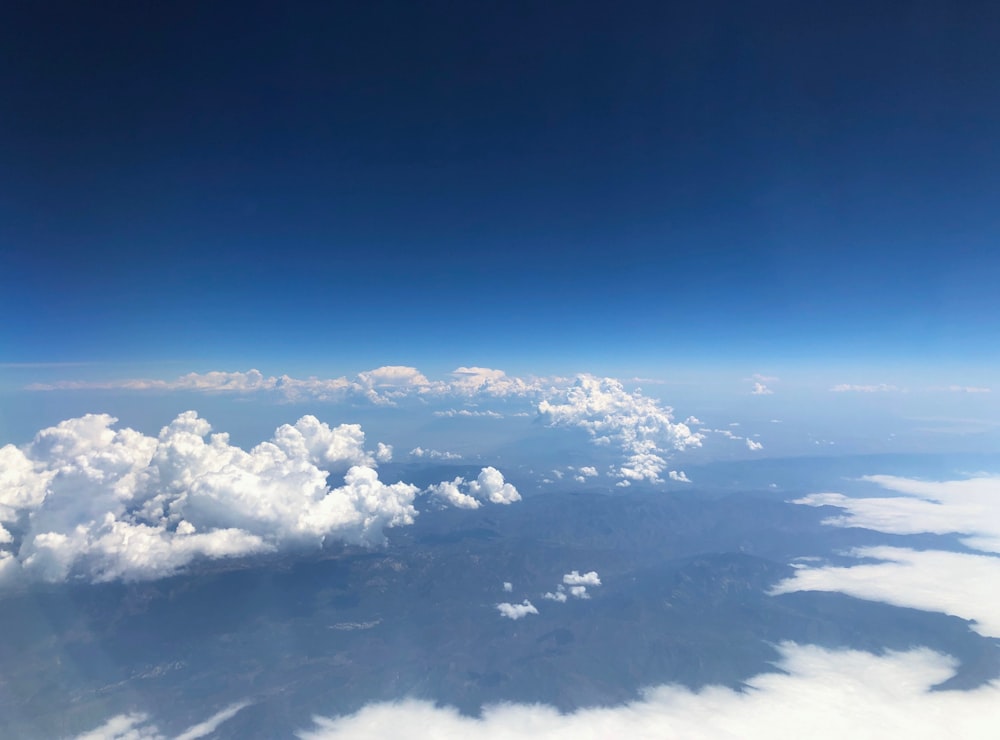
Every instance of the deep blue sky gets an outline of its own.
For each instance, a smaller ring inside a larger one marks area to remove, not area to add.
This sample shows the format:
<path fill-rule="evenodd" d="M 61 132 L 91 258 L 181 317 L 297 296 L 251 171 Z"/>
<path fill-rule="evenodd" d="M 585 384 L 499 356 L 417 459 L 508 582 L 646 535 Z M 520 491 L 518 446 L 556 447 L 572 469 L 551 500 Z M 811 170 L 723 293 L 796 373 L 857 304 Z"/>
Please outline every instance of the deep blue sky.
<path fill-rule="evenodd" d="M 584 2 L 130 3 L 7 2 L 0 9 L 0 344 L 4 362 L 175 361 L 231 368 L 287 362 L 321 373 L 327 364 L 369 367 L 376 364 L 558 366 L 728 360 L 987 361 L 999 347 L 1000 6 L 989 3 L 588 3 Z"/>

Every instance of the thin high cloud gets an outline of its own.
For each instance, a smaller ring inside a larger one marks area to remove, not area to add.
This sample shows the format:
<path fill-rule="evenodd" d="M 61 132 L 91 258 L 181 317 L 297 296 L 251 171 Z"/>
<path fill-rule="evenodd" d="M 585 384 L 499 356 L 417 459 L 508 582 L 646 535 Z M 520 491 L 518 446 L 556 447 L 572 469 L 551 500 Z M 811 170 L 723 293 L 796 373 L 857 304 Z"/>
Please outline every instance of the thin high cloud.
<path fill-rule="evenodd" d="M 876 474 L 863 479 L 899 495 L 888 497 L 851 498 L 838 493 L 816 493 L 793 501 L 797 504 L 838 509 L 841 513 L 824 520 L 828 526 L 860 527 L 893 534 L 951 534 L 959 536 L 964 545 L 983 554 L 934 550 L 915 550 L 898 547 L 871 547 L 857 549 L 849 553 L 857 558 L 877 561 L 845 566 L 822 565 L 799 568 L 793 576 L 775 587 L 775 593 L 810 590 L 838 591 L 862 598 L 950 614 L 973 621 L 972 628 L 984 635 L 1000 638 L 1000 594 L 983 585 L 1000 582 L 1000 487 L 1000 477 L 991 476 L 954 481 L 928 481 Z"/>
<path fill-rule="evenodd" d="M 648 689 L 640 699 L 619 707 L 588 708 L 565 714 L 545 705 L 503 704 L 485 707 L 481 717 L 462 716 L 456 709 L 414 700 L 369 705 L 354 715 L 337 718 L 314 718 L 314 727 L 298 732 L 300 740 L 337 740 L 341 738 L 396 739 L 402 726 L 412 738 L 470 737 L 493 740 L 532 737 L 588 740 L 592 738 L 740 738 L 748 740 L 779 737 L 824 739 L 901 737 L 932 740 L 942 737 L 993 738 L 1000 723 L 1000 682 L 995 681 L 970 691 L 934 691 L 930 689 L 954 674 L 955 660 L 924 648 L 878 655 L 857 651 L 834 651 L 786 642 L 779 646 L 778 672 L 757 675 L 746 682 L 746 691 L 714 686 L 695 692 L 674 685 Z"/>
<path fill-rule="evenodd" d="M 115 716 L 97 728 L 77 736 L 75 740 L 168 740 L 146 713 L 136 712 Z M 222 724 L 230 719 L 245 707 L 249 706 L 250 702 L 240 702 L 227 707 L 206 720 L 193 726 L 176 736 L 173 740 L 196 740 L 212 735 Z"/>
<path fill-rule="evenodd" d="M 211 433 L 211 425 L 192 411 L 181 414 L 154 438 L 129 428 L 116 429 L 116 419 L 106 414 L 89 414 L 40 431 L 28 445 L 0 447 L 0 581 L 24 578 L 54 582 L 78 579 L 95 582 L 148 580 L 172 575 L 199 559 L 231 558 L 342 543 L 373 547 L 385 542 L 384 529 L 412 524 L 417 513 L 413 503 L 421 489 L 406 482 L 387 484 L 379 479 L 377 464 L 388 460 L 392 448 L 381 443 L 369 451 L 361 426 L 350 423 L 331 427 L 311 415 L 278 427 L 272 438 L 247 451 L 231 444 L 226 433 Z M 487 467 L 472 481 L 457 479 L 449 484 L 470 500 L 510 504 L 521 497 L 494 467 Z"/>

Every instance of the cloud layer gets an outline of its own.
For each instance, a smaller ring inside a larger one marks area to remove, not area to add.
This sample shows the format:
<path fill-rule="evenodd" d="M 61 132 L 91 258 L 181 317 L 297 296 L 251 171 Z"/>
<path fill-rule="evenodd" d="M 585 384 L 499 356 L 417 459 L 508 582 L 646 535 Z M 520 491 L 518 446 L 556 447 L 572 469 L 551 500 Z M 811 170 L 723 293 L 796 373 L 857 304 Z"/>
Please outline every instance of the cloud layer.
<path fill-rule="evenodd" d="M 697 693 L 674 685 L 649 689 L 642 699 L 623 706 L 583 709 L 565 715 L 548 706 L 507 704 L 487 707 L 480 718 L 461 716 L 456 710 L 414 700 L 370 705 L 354 715 L 335 719 L 316 718 L 314 728 L 299 733 L 301 740 L 334 740 L 342 738 L 373 740 L 397 737 L 402 726 L 412 738 L 469 737 L 490 739 L 534 737 L 578 739 L 599 738 L 816 738 L 820 739 L 901 737 L 935 739 L 942 737 L 993 738 L 1000 723 L 1000 683 L 995 681 L 972 691 L 930 691 L 931 687 L 951 677 L 955 664 L 952 658 L 924 649 L 875 655 L 857 651 L 830 651 L 817 647 L 787 643 L 780 646 L 779 673 L 762 674 L 748 680 L 746 692 L 711 686 Z"/>
<path fill-rule="evenodd" d="M 844 513 L 824 520 L 830 526 L 861 527 L 894 534 L 959 534 L 963 544 L 984 554 L 931 550 L 918 551 L 899 547 L 863 547 L 848 553 L 856 557 L 880 561 L 841 567 L 826 565 L 799 568 L 793 577 L 777 585 L 775 593 L 808 590 L 838 591 L 862 598 L 927 610 L 939 611 L 975 621 L 973 629 L 987 636 L 1000 637 L 1000 595 L 986 584 L 1000 582 L 1000 478 L 983 477 L 954 481 L 925 481 L 877 474 L 863 479 L 902 495 L 887 497 L 851 498 L 838 493 L 816 493 L 794 501 L 801 505 L 835 507 Z"/>

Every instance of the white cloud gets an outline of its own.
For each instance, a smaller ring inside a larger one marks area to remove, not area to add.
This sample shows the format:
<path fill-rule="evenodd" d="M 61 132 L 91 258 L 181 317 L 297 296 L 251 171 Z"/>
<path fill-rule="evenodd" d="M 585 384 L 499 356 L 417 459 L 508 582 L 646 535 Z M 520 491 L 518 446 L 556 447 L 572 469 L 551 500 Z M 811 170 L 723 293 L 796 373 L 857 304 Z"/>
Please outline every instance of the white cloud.
<path fill-rule="evenodd" d="M 566 586 L 575 586 L 579 585 L 588 586 L 598 586 L 602 585 L 597 571 L 591 571 L 581 575 L 576 569 L 564 575 L 562 581 Z"/>
<path fill-rule="evenodd" d="M 542 595 L 544 599 L 550 600 L 562 603 L 566 602 L 568 598 L 565 587 L 560 584 L 554 592 L 547 592 Z"/>
<path fill-rule="evenodd" d="M 115 716 L 97 728 L 77 736 L 76 740 L 166 740 L 166 738 L 150 720 L 149 715 L 140 712 Z M 240 702 L 227 707 L 208 719 L 189 728 L 173 739 L 176 740 L 197 740 L 208 736 L 215 732 L 221 724 L 230 719 L 249 704 L 249 702 Z"/>
<path fill-rule="evenodd" d="M 931 740 L 948 736 L 973 740 L 993 738 L 1000 723 L 1000 682 L 994 681 L 971 691 L 931 691 L 931 687 L 953 676 L 956 661 L 924 648 L 878 655 L 857 651 L 835 651 L 789 643 L 780 645 L 779 671 L 751 677 L 744 691 L 712 686 L 696 692 L 675 685 L 648 689 L 640 699 L 622 706 L 585 708 L 567 714 L 543 705 L 504 704 L 485 707 L 481 717 L 463 716 L 456 709 L 413 700 L 369 705 L 356 714 L 335 719 L 315 718 L 312 729 L 298 733 L 301 740 L 332 740 L 361 737 L 373 740 L 398 737 L 401 726 L 414 738 L 472 737 L 494 740 L 530 737 L 587 740 L 591 738 L 668 738 L 743 739 L 802 738 L 828 739 L 900 737 Z"/>
<path fill-rule="evenodd" d="M 871 547 L 852 551 L 853 556 L 880 560 L 845 567 L 819 566 L 798 569 L 793 577 L 778 585 L 776 592 L 807 590 L 841 591 L 858 597 L 921 609 L 939 611 L 976 621 L 974 629 L 986 635 L 1000 638 L 1000 593 L 983 585 L 1000 581 L 1000 522 L 1000 477 L 983 477 L 954 481 L 927 481 L 877 474 L 863 479 L 902 495 L 889 497 L 850 498 L 838 493 L 817 493 L 795 500 L 797 504 L 836 507 L 845 513 L 824 521 L 830 526 L 861 527 L 894 534 L 934 533 L 963 535 L 963 543 L 990 555 L 929 550 L 917 551 L 894 547 Z"/>
<path fill-rule="evenodd" d="M 775 392 L 769 388 L 764 384 L 760 382 L 755 382 L 750 394 L 754 395 L 770 395 Z"/>
<path fill-rule="evenodd" d="M 640 392 L 627 393 L 618 380 L 581 375 L 572 386 L 541 401 L 538 406 L 539 413 L 551 426 L 570 426 L 586 429 L 596 443 L 617 442 L 627 458 L 618 473 L 624 479 L 657 481 L 666 464 L 663 453 L 701 446 L 703 435 L 692 432 L 686 424 L 673 422 L 672 408 L 661 406 L 657 400 L 643 396 Z"/>
<path fill-rule="evenodd" d="M 458 417 L 482 417 L 487 418 L 502 419 L 503 415 L 498 412 L 490 410 L 451 409 L 433 411 L 434 416 L 451 418 Z"/>
<path fill-rule="evenodd" d="M 445 481 L 432 486 L 428 489 L 432 495 L 444 502 L 456 507 L 473 509 L 478 508 L 485 502 L 497 504 L 508 504 L 520 501 L 521 497 L 515 486 L 505 481 L 501 472 L 492 466 L 483 467 L 476 480 L 467 481 L 462 477 L 457 477 L 452 481 Z"/>
<path fill-rule="evenodd" d="M 990 584 L 1000 583 L 1000 557 L 930 550 L 922 551 L 883 546 L 859 548 L 851 552 L 855 557 L 877 559 L 879 563 L 866 563 L 845 567 L 823 566 L 797 569 L 792 577 L 778 584 L 772 593 L 787 593 L 797 591 L 834 591 L 869 600 L 880 601 L 900 606 L 945 613 L 975 621 L 971 628 L 985 636 L 1000 637 L 1000 596 Z"/>
<path fill-rule="evenodd" d="M 425 449 L 419 446 L 410 450 L 409 455 L 418 458 L 424 458 L 444 460 L 456 460 L 462 458 L 459 454 L 447 451 L 440 451 L 432 449 Z"/>
<path fill-rule="evenodd" d="M 889 384 L 875 384 L 867 385 L 845 384 L 839 384 L 829 388 L 833 392 L 861 392 L 865 393 L 884 392 L 893 392 L 901 390 L 897 386 Z"/>
<path fill-rule="evenodd" d="M 797 504 L 837 507 L 845 513 L 841 516 L 827 519 L 825 523 L 845 527 L 862 527 L 895 534 L 941 533 L 967 534 L 966 545 L 974 540 L 985 546 L 976 548 L 1000 553 L 1000 548 L 995 549 L 989 542 L 1000 539 L 1000 477 L 987 476 L 955 481 L 926 481 L 886 475 L 874 475 L 861 478 L 904 496 L 851 498 L 838 493 L 817 493 L 795 500 Z"/>
<path fill-rule="evenodd" d="M 500 603 L 495 606 L 502 616 L 513 620 L 517 620 L 529 615 L 536 615 L 539 613 L 537 609 L 529 600 L 525 599 L 521 604 Z"/>
<path fill-rule="evenodd" d="M 510 582 L 503 582 L 503 588 L 504 592 L 510 593 L 513 589 L 513 584 Z"/>
<path fill-rule="evenodd" d="M 746 439 L 745 441 L 748 449 L 752 451 L 757 451 L 763 449 L 763 444 L 750 439 Z"/>
<path fill-rule="evenodd" d="M 671 470 L 668 474 L 669 479 L 677 482 L 690 483 L 690 480 L 684 471 L 677 471 Z"/>
<path fill-rule="evenodd" d="M 360 426 L 346 424 L 331 428 L 311 415 L 277 429 L 272 439 L 246 451 L 230 444 L 227 434 L 210 434 L 211 426 L 192 411 L 181 414 L 154 438 L 129 428 L 114 430 L 115 418 L 104 414 L 71 419 L 39 432 L 28 446 L 0 448 L 0 459 L 10 463 L 0 480 L 0 521 L 26 521 L 26 530 L 2 561 L 7 578 L 18 574 L 54 581 L 77 577 L 95 581 L 151 579 L 171 575 L 198 558 L 233 557 L 302 546 L 318 546 L 327 540 L 374 546 L 384 541 L 383 528 L 413 523 L 416 487 L 402 482 L 389 485 L 380 482 Z M 326 482 L 329 473 L 343 475 L 343 483 L 333 488 Z"/>
<path fill-rule="evenodd" d="M 598 476 L 598 472 L 596 468 L 592 466 L 583 466 L 578 469 L 578 473 L 582 476 L 587 477 L 594 477 Z"/>

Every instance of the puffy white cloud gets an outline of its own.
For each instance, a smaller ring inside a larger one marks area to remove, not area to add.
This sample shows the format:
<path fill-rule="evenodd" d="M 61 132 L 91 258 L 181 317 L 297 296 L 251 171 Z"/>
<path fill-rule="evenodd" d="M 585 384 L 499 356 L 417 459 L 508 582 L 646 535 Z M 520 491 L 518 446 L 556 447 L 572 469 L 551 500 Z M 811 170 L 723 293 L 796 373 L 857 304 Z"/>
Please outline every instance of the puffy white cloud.
<path fill-rule="evenodd" d="M 508 593 L 512 592 L 513 588 L 513 584 L 510 582 L 503 582 L 502 586 L 504 591 Z"/>
<path fill-rule="evenodd" d="M 592 466 L 583 466 L 578 468 L 578 472 L 581 476 L 586 477 L 594 477 L 598 476 L 598 472 L 596 468 Z"/>
<path fill-rule="evenodd" d="M 537 379 L 528 380 L 509 376 L 501 370 L 477 367 L 458 367 L 451 375 L 450 389 L 457 395 L 475 396 L 480 395 L 496 397 L 519 396 L 528 396 L 539 392 L 543 387 L 543 382 Z"/>
<path fill-rule="evenodd" d="M 174 573 L 196 559 L 232 557 L 303 546 L 318 546 L 327 540 L 374 546 L 384 540 L 383 528 L 413 523 L 416 487 L 405 483 L 383 484 L 374 468 L 375 458 L 365 448 L 361 427 L 347 424 L 332 428 L 309 415 L 277 429 L 272 439 L 246 451 L 230 444 L 227 434 L 210 434 L 210 424 L 193 412 L 184 412 L 152 438 L 132 429 L 113 429 L 116 419 L 102 413 L 71 419 L 39 432 L 25 448 L 4 447 L 0 453 L 6 463 L 0 483 L 0 520 L 24 522 L 24 535 L 6 543 L 2 567 L 9 579 L 18 569 L 25 575 L 55 581 L 77 577 L 95 581 L 151 579 Z M 343 474 L 343 484 L 332 488 L 327 480 L 330 473 Z"/>
<path fill-rule="evenodd" d="M 750 394 L 754 395 L 771 395 L 775 392 L 769 388 L 764 384 L 760 382 L 755 382 Z"/>
<path fill-rule="evenodd" d="M 554 592 L 547 592 L 543 594 L 543 598 L 561 603 L 566 602 L 568 598 L 565 587 L 561 584 L 559 584 Z"/>
<path fill-rule="evenodd" d="M 752 451 L 758 451 L 763 449 L 763 444 L 748 438 L 745 441 L 747 448 Z"/>
<path fill-rule="evenodd" d="M 564 575 L 562 580 L 565 585 L 572 586 L 580 585 L 587 586 L 601 586 L 601 581 L 597 572 L 591 571 L 581 575 L 576 569 Z"/>
<path fill-rule="evenodd" d="M 496 608 L 502 616 L 513 620 L 517 620 L 529 615 L 536 615 L 539 613 L 537 609 L 529 600 L 525 599 L 521 604 L 501 603 L 497 604 Z"/>
<path fill-rule="evenodd" d="M 505 704 L 485 707 L 480 717 L 464 716 L 454 709 L 414 700 L 370 705 L 353 715 L 333 719 L 315 718 L 312 729 L 298 733 L 301 740 L 331 740 L 362 737 L 371 740 L 397 737 L 402 726 L 412 738 L 473 737 L 493 740 L 523 738 L 691 738 L 808 738 L 839 740 L 844 737 L 877 739 L 888 736 L 933 740 L 942 737 L 959 737 L 973 740 L 993 738 L 1000 723 L 1000 682 L 994 681 L 970 691 L 931 691 L 932 687 L 954 675 L 955 660 L 924 648 L 878 655 L 857 651 L 835 651 L 789 643 L 780 645 L 779 672 L 756 675 L 742 691 L 714 686 L 695 692 L 679 686 L 663 686 L 647 690 L 640 699 L 621 706 L 585 708 L 567 714 L 543 705 Z"/>
<path fill-rule="evenodd" d="M 668 474 L 669 479 L 677 482 L 690 483 L 691 481 L 688 477 L 684 471 L 677 471 L 671 470 Z"/>
<path fill-rule="evenodd" d="M 666 464 L 663 453 L 701 445 L 703 435 L 692 432 L 686 424 L 673 422 L 672 408 L 662 406 L 654 399 L 644 396 L 638 391 L 629 394 L 618 381 L 610 378 L 601 379 L 582 374 L 571 387 L 554 395 L 552 399 L 543 399 L 538 406 L 539 413 L 550 425 L 579 427 L 587 430 L 596 443 L 608 443 L 614 440 L 628 457 L 618 473 L 623 479 L 657 481 Z"/>
<path fill-rule="evenodd" d="M 505 481 L 501 472 L 492 466 L 483 467 L 476 479 L 468 481 L 462 477 L 457 477 L 452 481 L 446 481 L 432 486 L 428 489 L 434 497 L 455 507 L 475 509 L 485 502 L 497 504 L 508 504 L 522 500 L 515 486 Z"/>

